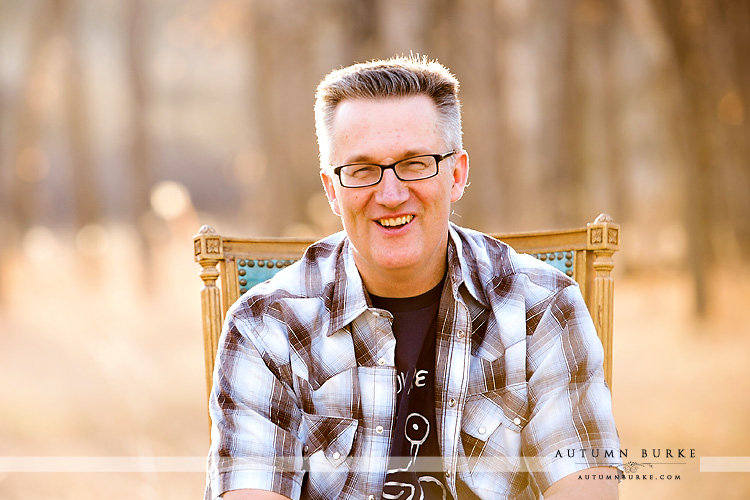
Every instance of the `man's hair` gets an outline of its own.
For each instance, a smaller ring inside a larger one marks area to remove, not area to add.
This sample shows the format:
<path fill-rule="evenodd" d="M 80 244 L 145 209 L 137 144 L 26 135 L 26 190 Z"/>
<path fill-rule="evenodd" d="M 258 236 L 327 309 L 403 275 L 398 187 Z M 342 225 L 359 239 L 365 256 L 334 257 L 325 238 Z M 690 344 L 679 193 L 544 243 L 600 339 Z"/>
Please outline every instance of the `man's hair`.
<path fill-rule="evenodd" d="M 460 103 L 458 98 L 459 82 L 447 68 L 436 61 L 429 61 L 426 57 L 406 56 L 357 64 L 333 71 L 326 76 L 317 87 L 315 106 L 315 121 L 322 168 L 329 164 L 333 148 L 333 119 L 336 107 L 344 100 L 361 98 L 376 99 L 424 95 L 430 98 L 437 108 L 444 141 L 449 149 L 462 149 L 462 133 Z"/>

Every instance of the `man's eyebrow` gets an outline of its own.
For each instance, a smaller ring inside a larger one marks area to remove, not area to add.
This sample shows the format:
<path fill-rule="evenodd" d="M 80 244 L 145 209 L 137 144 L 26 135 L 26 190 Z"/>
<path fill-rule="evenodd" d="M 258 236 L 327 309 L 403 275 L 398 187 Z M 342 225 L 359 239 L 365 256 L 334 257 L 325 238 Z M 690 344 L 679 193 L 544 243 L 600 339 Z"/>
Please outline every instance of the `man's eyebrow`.
<path fill-rule="evenodd" d="M 366 155 L 358 155 L 352 157 L 348 159 L 343 163 L 341 163 L 345 165 L 347 164 L 366 163 L 374 164 L 378 163 L 376 162 Z"/>
<path fill-rule="evenodd" d="M 342 165 L 356 164 L 360 163 L 373 164 L 382 164 L 371 157 L 365 154 L 361 154 L 352 157 L 348 159 Z M 414 150 L 409 150 L 398 156 L 394 161 L 396 162 L 412 157 L 416 156 L 432 154 L 426 149 L 422 150 L 418 149 L 412 149 Z"/>

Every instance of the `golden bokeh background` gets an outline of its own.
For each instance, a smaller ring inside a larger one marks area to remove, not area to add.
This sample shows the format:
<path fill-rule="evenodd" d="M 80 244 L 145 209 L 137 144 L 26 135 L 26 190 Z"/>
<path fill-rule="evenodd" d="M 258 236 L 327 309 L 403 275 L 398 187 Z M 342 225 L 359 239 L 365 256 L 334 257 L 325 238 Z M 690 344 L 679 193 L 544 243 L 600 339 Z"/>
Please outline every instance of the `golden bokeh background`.
<path fill-rule="evenodd" d="M 192 236 L 205 223 L 225 234 L 323 236 L 341 228 L 328 208 L 319 180 L 312 108 L 315 85 L 329 70 L 355 62 L 413 52 L 439 59 L 461 80 L 466 148 L 471 156 L 471 183 L 452 220 L 489 233 L 580 226 L 606 211 L 621 225 L 621 249 L 615 257 L 614 405 L 619 431 L 630 460 L 642 463 L 641 449 L 695 449 L 697 457 L 679 465 L 654 465 L 653 474 L 679 474 L 680 480 L 626 480 L 620 487 L 622 499 L 744 499 L 750 497 L 750 473 L 700 472 L 700 457 L 749 456 L 750 332 L 746 303 L 750 295 L 750 76 L 745 59 L 750 50 L 750 3 L 730 0 L 414 0 L 158 0 L 0 0 L 0 401 L 0 499 L 180 499 L 201 497 L 205 478 L 201 468 L 208 444 L 197 263 L 192 262 Z"/>

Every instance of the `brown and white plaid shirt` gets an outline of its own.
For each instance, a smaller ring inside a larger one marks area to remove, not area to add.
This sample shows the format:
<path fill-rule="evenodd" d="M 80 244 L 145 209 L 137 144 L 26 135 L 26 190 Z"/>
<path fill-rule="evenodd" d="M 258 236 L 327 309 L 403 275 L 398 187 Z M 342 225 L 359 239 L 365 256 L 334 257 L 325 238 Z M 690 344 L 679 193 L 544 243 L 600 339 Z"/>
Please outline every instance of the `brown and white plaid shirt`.
<path fill-rule="evenodd" d="M 207 500 L 229 490 L 248 488 L 271 490 L 294 499 L 378 499 L 382 497 L 396 409 L 395 341 L 388 312 L 372 308 L 352 256 L 350 243 L 341 232 L 311 246 L 302 260 L 246 293 L 229 311 L 221 337 L 210 404 L 212 443 L 208 459 Z M 534 498 L 561 477 L 585 468 L 619 464 L 619 442 L 612 414 L 610 394 L 603 377 L 603 351 L 576 282 L 532 257 L 516 253 L 508 246 L 480 233 L 451 225 L 448 252 L 448 276 L 439 309 L 435 374 L 435 412 L 442 459 L 432 466 L 445 476 L 454 498 L 513 499 Z"/>

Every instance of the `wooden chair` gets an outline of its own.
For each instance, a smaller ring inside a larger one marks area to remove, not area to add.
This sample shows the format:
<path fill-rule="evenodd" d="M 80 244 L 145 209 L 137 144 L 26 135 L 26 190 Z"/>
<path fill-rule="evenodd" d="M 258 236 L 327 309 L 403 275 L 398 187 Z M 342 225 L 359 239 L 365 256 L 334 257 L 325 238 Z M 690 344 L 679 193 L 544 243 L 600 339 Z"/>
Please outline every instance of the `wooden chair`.
<path fill-rule="evenodd" d="M 203 282 L 201 293 L 206 378 L 209 395 L 211 390 L 213 368 L 223 321 L 228 309 L 241 295 L 254 285 L 270 278 L 280 269 L 299 259 L 313 240 L 309 239 L 269 238 L 238 238 L 222 236 L 209 226 L 203 226 L 194 238 L 195 259 L 201 266 L 200 276 Z M 619 246 L 619 227 L 607 214 L 602 214 L 585 227 L 567 230 L 543 231 L 492 235 L 512 246 L 517 252 L 530 254 L 566 273 L 578 282 L 604 348 L 604 369 L 606 382 L 612 387 L 613 281 L 611 273 L 614 266 L 613 257 Z"/>

